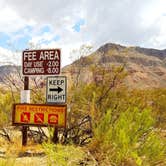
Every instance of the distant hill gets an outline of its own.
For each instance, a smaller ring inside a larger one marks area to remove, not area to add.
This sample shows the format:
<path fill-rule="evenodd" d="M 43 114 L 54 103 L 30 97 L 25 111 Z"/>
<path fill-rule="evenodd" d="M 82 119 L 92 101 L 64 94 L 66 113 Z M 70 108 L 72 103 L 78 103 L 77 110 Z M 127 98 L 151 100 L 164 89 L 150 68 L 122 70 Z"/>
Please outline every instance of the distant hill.
<path fill-rule="evenodd" d="M 107 66 L 109 67 L 113 65 L 117 66 L 126 64 L 125 65 L 125 70 L 127 71 L 128 75 L 125 81 L 127 86 L 131 88 L 136 88 L 140 89 L 149 88 L 156 88 L 165 87 L 166 89 L 166 50 L 162 50 L 152 49 L 137 47 L 127 47 L 116 44 L 111 43 L 107 43 L 99 48 L 95 52 L 88 56 L 82 58 L 65 67 L 64 66 L 63 72 L 70 77 L 71 77 L 70 72 L 73 67 L 80 64 L 82 67 L 82 71 L 80 76 L 82 80 L 86 82 L 90 81 L 91 74 L 89 68 L 94 64 L 98 64 L 98 66 Z M 75 69 L 75 73 L 77 73 L 77 69 Z"/>
<path fill-rule="evenodd" d="M 4 65 L 0 66 L 0 82 L 2 82 L 5 76 L 9 76 L 10 74 L 14 74 L 19 72 L 21 67 L 20 66 L 8 65 Z"/>
<path fill-rule="evenodd" d="M 74 75 L 78 74 L 79 69 L 74 66 L 81 66 L 81 71 L 80 76 L 83 81 L 87 82 L 91 81 L 91 76 L 92 78 L 90 67 L 95 64 L 99 67 L 103 65 L 109 67 L 113 65 L 116 66 L 125 65 L 125 70 L 127 71 L 128 75 L 125 81 L 126 85 L 131 88 L 143 89 L 146 88 L 159 88 L 166 87 L 166 49 L 162 50 L 153 49 L 137 47 L 128 47 L 117 44 L 111 43 L 107 43 L 88 56 L 80 58 L 74 62 L 70 65 L 66 66 L 62 69 L 62 74 L 68 76 L 69 82 Z M 0 81 L 1 83 L 5 75 L 13 74 L 20 71 L 21 67 L 18 67 L 10 65 L 0 66 Z M 74 71 L 70 72 L 74 67 Z"/>

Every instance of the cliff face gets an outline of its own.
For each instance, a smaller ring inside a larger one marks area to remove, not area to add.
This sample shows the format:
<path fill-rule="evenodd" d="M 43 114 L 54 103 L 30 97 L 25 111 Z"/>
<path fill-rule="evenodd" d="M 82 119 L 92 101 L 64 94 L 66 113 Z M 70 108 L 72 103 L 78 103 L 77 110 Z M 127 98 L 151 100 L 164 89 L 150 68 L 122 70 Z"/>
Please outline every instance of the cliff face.
<path fill-rule="evenodd" d="M 66 67 L 64 67 L 63 72 L 70 77 L 78 72 L 79 69 L 75 67 L 80 65 L 82 68 L 80 75 L 81 79 L 85 81 L 86 82 L 90 80 L 91 75 L 90 70 L 90 66 L 97 64 L 98 67 L 103 65 L 109 67 L 113 65 L 117 66 L 126 64 L 125 65 L 125 70 L 127 71 L 128 75 L 125 81 L 127 86 L 131 88 L 142 88 L 140 89 L 149 88 L 161 88 L 165 87 L 166 89 L 166 50 L 162 50 L 152 49 L 137 47 L 127 47 L 111 43 L 107 43 L 90 55 L 86 57 L 84 57 L 76 61 L 72 64 Z M 68 72 L 75 68 L 73 73 Z"/>

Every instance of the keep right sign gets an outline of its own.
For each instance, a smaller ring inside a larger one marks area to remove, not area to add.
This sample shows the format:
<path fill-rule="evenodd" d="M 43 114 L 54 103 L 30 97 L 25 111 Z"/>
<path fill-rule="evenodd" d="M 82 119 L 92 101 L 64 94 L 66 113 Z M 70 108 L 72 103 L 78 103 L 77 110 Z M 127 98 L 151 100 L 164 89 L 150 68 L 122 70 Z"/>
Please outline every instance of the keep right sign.
<path fill-rule="evenodd" d="M 55 76 L 53 77 L 47 77 L 47 86 L 46 97 L 46 101 L 47 103 L 62 104 L 66 103 L 67 93 L 66 95 L 67 89 L 67 77 L 65 76 Z"/>

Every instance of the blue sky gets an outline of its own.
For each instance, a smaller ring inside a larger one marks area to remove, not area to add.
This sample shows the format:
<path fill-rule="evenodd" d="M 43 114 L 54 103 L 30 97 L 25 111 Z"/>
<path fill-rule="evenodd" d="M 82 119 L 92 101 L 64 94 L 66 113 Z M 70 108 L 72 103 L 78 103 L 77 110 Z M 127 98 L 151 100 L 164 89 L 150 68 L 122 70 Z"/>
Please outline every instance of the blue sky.
<path fill-rule="evenodd" d="M 108 42 L 116 43 L 128 46 L 137 46 L 161 49 L 166 49 L 166 0 L 115 0 L 102 0 L 104 1 L 96 0 L 60 0 L 62 1 L 54 0 L 30 0 L 26 1 L 22 0 L 0 0 L 0 62 L 4 61 L 4 59 L 8 60 L 11 54 L 16 51 L 20 51 L 19 59 L 21 56 L 21 51 L 28 48 L 61 48 L 62 52 L 62 67 L 72 62 L 70 58 L 72 49 L 79 49 L 83 44 L 92 45 L 94 50 Z"/>
<path fill-rule="evenodd" d="M 72 27 L 75 32 L 80 32 L 81 28 L 81 25 L 82 27 L 85 23 L 85 20 L 84 19 L 80 19 L 75 23 L 76 24 Z"/>
<path fill-rule="evenodd" d="M 20 51 L 28 48 L 29 44 L 33 38 L 33 34 L 35 37 L 35 35 L 39 37 L 35 44 L 41 44 L 39 45 L 45 44 L 49 44 L 49 42 L 56 42 L 60 40 L 61 40 L 61 36 L 57 33 L 58 34 L 54 33 L 50 26 L 46 25 L 45 25 L 40 28 L 39 28 L 37 32 L 33 32 L 35 31 L 35 28 L 32 26 L 26 26 L 23 28 L 17 31 L 13 32 L 9 34 L 5 32 L 0 32 L 0 46 L 4 48 L 13 50 L 14 51 L 15 49 L 20 50 Z M 81 27 L 85 24 L 85 20 L 81 18 L 77 20 L 73 26 L 71 25 L 73 32 L 77 32 L 78 34 L 81 30 Z M 51 34 L 52 32 L 52 36 L 47 38 L 42 35 L 47 34 Z"/>
<path fill-rule="evenodd" d="M 8 44 L 8 40 L 9 42 L 10 36 L 8 34 L 1 32 L 0 35 L 0 46 L 4 48 L 8 48 L 8 45 L 7 47 Z"/>

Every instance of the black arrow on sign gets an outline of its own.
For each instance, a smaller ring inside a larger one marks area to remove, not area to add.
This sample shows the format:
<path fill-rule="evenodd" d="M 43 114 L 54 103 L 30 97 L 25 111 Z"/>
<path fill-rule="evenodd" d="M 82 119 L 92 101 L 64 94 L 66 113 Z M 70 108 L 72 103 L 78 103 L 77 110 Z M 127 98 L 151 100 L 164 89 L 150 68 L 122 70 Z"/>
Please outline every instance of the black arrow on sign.
<path fill-rule="evenodd" d="M 50 88 L 49 91 L 54 92 L 52 91 L 57 91 L 59 93 L 64 90 L 62 88 L 58 86 L 58 88 Z"/>

